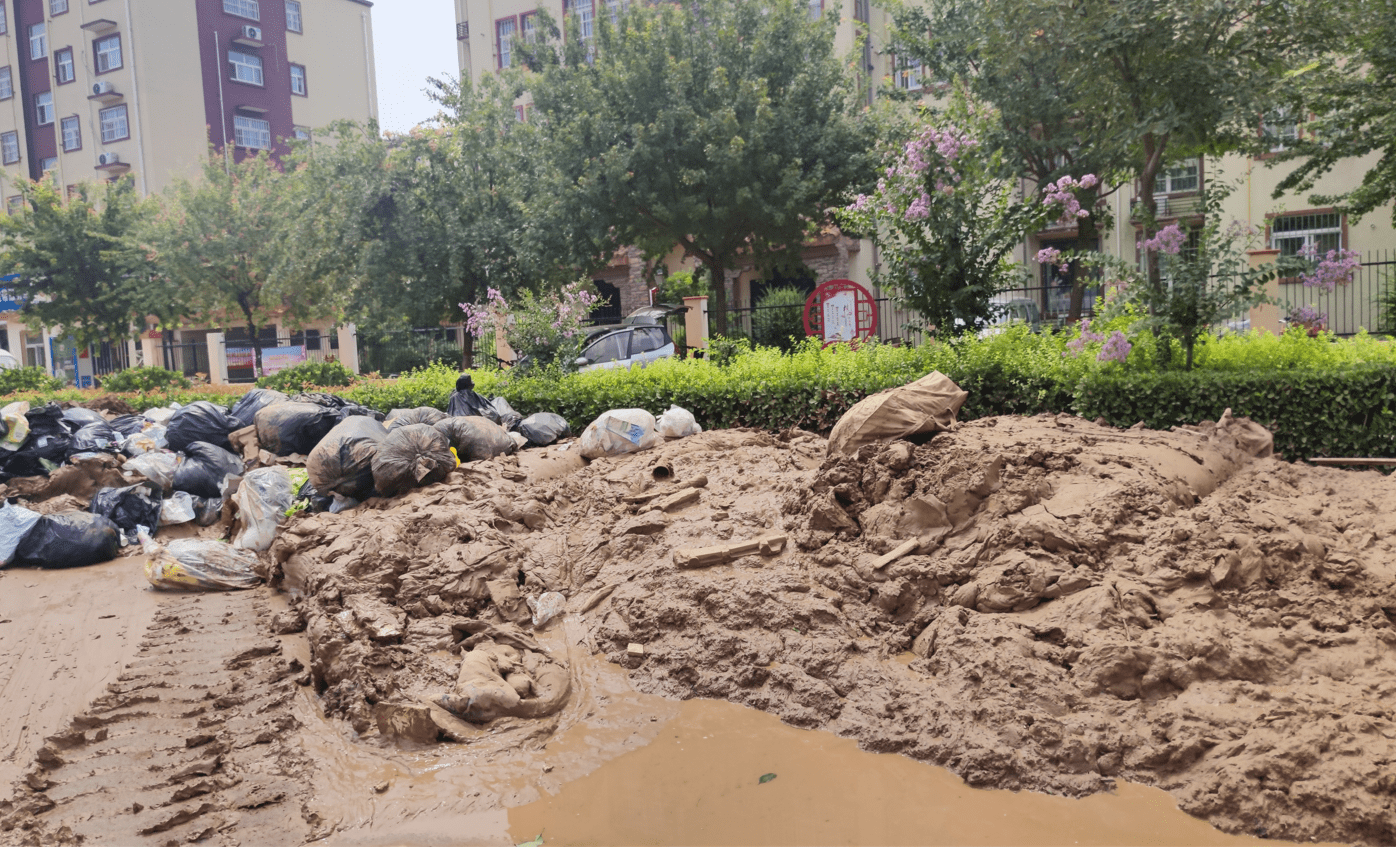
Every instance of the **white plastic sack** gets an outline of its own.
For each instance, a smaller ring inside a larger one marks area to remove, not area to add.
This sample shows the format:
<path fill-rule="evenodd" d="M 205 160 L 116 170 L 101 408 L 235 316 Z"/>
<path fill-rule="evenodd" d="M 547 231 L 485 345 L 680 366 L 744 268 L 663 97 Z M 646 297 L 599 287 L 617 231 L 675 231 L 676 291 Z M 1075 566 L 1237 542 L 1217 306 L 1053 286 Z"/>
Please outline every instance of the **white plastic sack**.
<path fill-rule="evenodd" d="M 122 465 L 123 471 L 137 473 L 161 486 L 165 494 L 172 492 L 176 468 L 182 458 L 178 454 L 167 452 L 149 452 L 132 458 Z"/>
<path fill-rule="evenodd" d="M 234 548 L 259 552 L 268 550 L 275 538 L 278 527 L 286 518 L 285 512 L 292 506 L 294 492 L 288 471 L 282 465 L 249 471 L 243 478 L 232 498 L 238 509 L 238 516 L 242 526 L 232 543 Z"/>
<path fill-rule="evenodd" d="M 536 599 L 529 597 L 526 601 L 532 613 L 532 623 L 535 629 L 541 629 L 565 611 L 566 597 L 558 592 L 553 591 L 544 593 Z"/>
<path fill-rule="evenodd" d="M 17 547 L 25 536 L 42 517 L 40 513 L 8 503 L 0 507 L 0 567 L 8 565 L 14 559 Z"/>
<path fill-rule="evenodd" d="M 164 500 L 161 507 L 160 525 L 164 526 L 180 524 L 194 521 L 197 516 L 193 495 L 181 491 Z"/>
<path fill-rule="evenodd" d="M 3 422 L 6 432 L 0 440 L 0 449 L 12 451 L 17 450 L 28 437 L 29 429 L 26 415 L 30 408 L 30 404 L 26 401 L 17 401 L 0 408 L 0 418 Z"/>
<path fill-rule="evenodd" d="M 582 434 L 579 440 L 581 455 L 588 459 L 626 454 L 649 449 L 662 441 L 656 430 L 655 417 L 643 409 L 608 410 L 590 424 Z"/>
<path fill-rule="evenodd" d="M 143 414 L 143 418 L 161 426 L 167 426 L 175 413 L 181 407 L 178 403 L 173 403 L 167 407 L 159 407 L 146 410 Z"/>
<path fill-rule="evenodd" d="M 672 405 L 669 409 L 660 416 L 657 423 L 657 432 L 666 438 L 680 438 L 698 434 L 702 432 L 701 426 L 697 424 L 694 415 L 683 408 Z"/>
<path fill-rule="evenodd" d="M 125 436 L 121 443 L 121 449 L 126 455 L 134 457 L 142 454 L 165 449 L 169 446 L 166 437 L 166 427 L 150 423 L 140 432 Z"/>

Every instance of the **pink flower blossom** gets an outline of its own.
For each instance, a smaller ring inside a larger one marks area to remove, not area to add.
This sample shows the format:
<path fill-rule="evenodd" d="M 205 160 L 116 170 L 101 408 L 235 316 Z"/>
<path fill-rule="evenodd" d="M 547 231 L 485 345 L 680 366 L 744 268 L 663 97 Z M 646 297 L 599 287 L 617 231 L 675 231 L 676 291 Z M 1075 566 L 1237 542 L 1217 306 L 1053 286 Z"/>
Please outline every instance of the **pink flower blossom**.
<path fill-rule="evenodd" d="M 1121 331 L 1115 330 L 1110 333 L 1097 357 L 1098 362 L 1124 362 L 1132 349 L 1132 345 Z"/>
<path fill-rule="evenodd" d="M 1300 278 L 1305 286 L 1321 288 L 1332 293 L 1339 285 L 1348 285 L 1352 280 L 1354 273 L 1360 266 L 1359 254 L 1355 251 L 1340 249 L 1329 251 L 1318 263 L 1312 272 Z M 1300 253 L 1311 260 L 1317 259 L 1317 250 L 1310 246 Z"/>
<path fill-rule="evenodd" d="M 1176 222 L 1160 230 L 1151 238 L 1143 241 L 1140 245 L 1146 252 L 1160 252 L 1172 255 L 1178 254 L 1186 241 L 1186 236 Z"/>

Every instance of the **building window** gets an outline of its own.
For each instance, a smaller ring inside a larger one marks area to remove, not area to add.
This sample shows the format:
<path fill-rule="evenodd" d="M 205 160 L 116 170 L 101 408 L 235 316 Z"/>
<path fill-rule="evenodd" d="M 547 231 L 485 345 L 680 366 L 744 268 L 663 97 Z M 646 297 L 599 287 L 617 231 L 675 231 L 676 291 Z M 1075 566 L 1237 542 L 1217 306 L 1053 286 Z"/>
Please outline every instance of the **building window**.
<path fill-rule="evenodd" d="M 498 67 L 502 69 L 511 67 L 511 59 L 512 44 L 516 29 L 516 20 L 512 17 L 496 21 L 496 49 L 498 60 Z"/>
<path fill-rule="evenodd" d="M 65 117 L 61 122 L 62 140 L 64 152 L 70 152 L 82 149 L 80 117 L 75 116 Z"/>
<path fill-rule="evenodd" d="M 1291 116 L 1288 109 L 1281 108 L 1268 113 L 1262 118 L 1262 137 L 1267 141 L 1272 152 L 1277 152 L 1285 149 L 1290 144 L 1299 138 L 1299 128 L 1297 120 Z"/>
<path fill-rule="evenodd" d="M 895 81 L 896 87 L 901 90 L 911 92 L 919 91 L 923 88 L 922 75 L 922 64 L 919 59 L 910 57 L 897 57 L 895 61 L 896 68 Z"/>
<path fill-rule="evenodd" d="M 69 11 L 69 5 L 68 0 L 49 0 L 49 6 L 50 16 L 55 16 L 63 14 Z"/>
<path fill-rule="evenodd" d="M 0 100 L 10 99 L 13 95 L 13 86 L 11 69 L 8 65 L 0 69 Z"/>
<path fill-rule="evenodd" d="M 297 126 L 293 129 L 295 139 L 301 141 L 307 141 L 311 139 L 311 132 L 307 127 Z"/>
<path fill-rule="evenodd" d="M 304 66 L 291 63 L 290 68 L 291 92 L 295 95 L 306 96 L 308 92 L 307 86 L 306 73 Z"/>
<path fill-rule="evenodd" d="M 564 0 L 564 12 L 568 15 L 573 15 L 577 16 L 581 41 L 590 48 L 594 35 L 594 15 L 593 0 Z"/>
<path fill-rule="evenodd" d="M 121 42 L 119 33 L 95 40 L 94 44 L 97 74 L 103 73 L 122 68 Z"/>
<path fill-rule="evenodd" d="M 56 170 L 58 166 L 58 161 L 57 157 L 49 157 L 40 160 L 40 173 L 48 173 Z"/>
<path fill-rule="evenodd" d="M 264 84 L 262 61 L 260 57 L 256 55 L 230 50 L 228 55 L 232 70 L 231 80 L 260 86 Z"/>
<path fill-rule="evenodd" d="M 37 60 L 47 57 L 46 23 L 38 23 L 30 26 L 28 30 L 29 34 L 30 54 L 31 60 Z"/>
<path fill-rule="evenodd" d="M 624 14 L 629 4 L 623 0 L 604 0 L 606 10 L 608 14 L 610 23 L 614 27 L 618 25 L 620 16 Z"/>
<path fill-rule="evenodd" d="M 823 4 L 822 0 L 808 0 L 808 15 L 811 20 L 817 20 L 821 17 Z"/>
<path fill-rule="evenodd" d="M 521 37 L 524 43 L 532 45 L 536 43 L 537 37 L 537 12 L 530 12 L 520 15 L 520 25 Z"/>
<path fill-rule="evenodd" d="M 4 34 L 8 33 L 8 18 L 6 4 L 1 0 L 0 1 L 0 34 Z"/>
<path fill-rule="evenodd" d="M 234 118 L 234 133 L 235 145 L 253 149 L 269 149 L 271 145 L 270 121 L 237 115 Z"/>
<path fill-rule="evenodd" d="M 20 161 L 19 144 L 17 130 L 8 132 L 0 133 L 0 161 L 7 165 L 16 163 Z"/>
<path fill-rule="evenodd" d="M 53 99 L 53 95 L 51 91 L 37 93 L 34 98 L 37 126 L 51 125 L 55 119 Z"/>
<path fill-rule="evenodd" d="M 301 3 L 296 0 L 286 0 L 286 12 L 287 30 L 299 33 L 303 32 L 301 12 Z"/>
<path fill-rule="evenodd" d="M 129 128 L 126 104 L 122 104 L 99 111 L 100 130 L 103 143 L 108 143 L 129 138 Z"/>
<path fill-rule="evenodd" d="M 527 116 L 526 108 L 524 105 L 516 104 L 514 108 L 516 119 L 519 122 L 526 122 Z"/>
<path fill-rule="evenodd" d="M 1326 212 L 1322 213 L 1306 213 L 1278 216 L 1270 220 L 1270 247 L 1279 251 L 1281 256 L 1293 256 L 1312 251 L 1321 256 L 1332 250 L 1343 248 L 1342 222 L 1340 213 Z"/>
<path fill-rule="evenodd" d="M 72 48 L 64 48 L 54 52 L 54 64 L 55 80 L 57 84 L 65 84 L 73 82 L 75 78 L 75 67 Z"/>
<path fill-rule="evenodd" d="M 63 150 L 68 153 L 82 148 L 80 118 L 75 115 L 62 119 L 61 124 Z"/>
<path fill-rule="evenodd" d="M 223 11 L 226 13 L 254 20 L 260 20 L 259 7 L 258 0 L 223 0 Z"/>
<path fill-rule="evenodd" d="M 1155 178 L 1154 191 L 1155 195 L 1163 195 L 1197 191 L 1200 183 L 1200 160 L 1193 159 L 1186 162 L 1168 167 Z"/>

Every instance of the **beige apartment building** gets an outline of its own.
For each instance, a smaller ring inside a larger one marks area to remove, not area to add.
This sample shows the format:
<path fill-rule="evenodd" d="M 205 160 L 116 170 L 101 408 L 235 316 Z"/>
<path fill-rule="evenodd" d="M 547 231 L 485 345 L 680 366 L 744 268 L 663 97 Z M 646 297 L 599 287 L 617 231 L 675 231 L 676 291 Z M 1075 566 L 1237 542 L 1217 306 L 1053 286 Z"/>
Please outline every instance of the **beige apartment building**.
<path fill-rule="evenodd" d="M 1257 231 L 1256 261 L 1312 246 L 1323 251 L 1341 248 L 1365 254 L 1396 248 L 1390 213 L 1374 212 L 1355 225 L 1333 209 L 1313 208 L 1303 194 L 1272 198 L 1272 190 L 1293 165 L 1268 166 L 1270 157 L 1231 155 L 1176 161 L 1156 182 L 1160 222 L 1195 221 L 1200 218 L 1202 189 L 1210 182 L 1235 186 L 1223 209 L 1229 218 L 1248 223 Z M 556 21 L 576 15 L 583 40 L 592 37 L 600 16 L 618 16 L 625 0 L 455 0 L 459 62 L 473 80 L 512 64 L 511 41 L 516 35 L 527 38 L 535 26 L 537 9 L 546 8 Z M 1030 237 L 1015 256 L 1034 276 L 1030 286 L 999 296 L 1033 300 L 1049 322 L 1066 316 L 1072 280 L 1055 267 L 1037 265 L 1031 259 L 1041 247 L 1096 249 L 1136 262 L 1138 229 L 1131 218 L 1138 186 L 1126 185 L 1107 198 L 1117 225 L 1086 244 L 1073 226 L 1049 228 Z M 866 0 L 808 0 L 810 17 L 837 15 L 836 48 L 844 54 L 860 52 L 870 99 L 887 86 L 930 97 L 935 91 L 916 62 L 895 57 L 888 35 L 889 14 Z M 869 271 L 879 264 L 873 245 L 832 231 L 805 247 L 804 261 L 812 277 L 801 281 L 806 285 L 846 277 L 870 286 Z M 636 250 L 620 252 L 596 279 L 603 293 L 615 293 L 622 314 L 645 302 L 654 280 L 644 278 L 644 265 Z M 1370 302 L 1333 303 L 1329 327 L 1344 334 L 1375 326 L 1375 310 Z M 1373 162 L 1353 159 L 1326 175 L 1314 192 L 1337 195 L 1357 185 Z M 732 278 L 732 302 L 736 308 L 750 307 L 768 283 L 749 268 Z M 1257 131 L 1272 141 L 1275 151 L 1304 131 L 1302 124 L 1282 119 L 1263 121 L 1257 115 Z M 1275 287 L 1273 294 L 1295 305 L 1323 305 L 1323 297 L 1292 282 Z M 880 335 L 896 337 L 903 317 L 887 303 L 879 306 Z M 1256 315 L 1256 325 L 1279 330 L 1278 309 Z M 667 258 L 670 271 L 690 265 L 677 253 Z M 520 101 L 517 110 L 523 120 L 527 106 Z"/>
<path fill-rule="evenodd" d="M 0 0 L 0 193 L 9 211 L 20 203 L 15 181 L 48 175 L 63 186 L 131 174 L 141 193 L 157 193 L 177 177 L 196 177 L 210 148 L 232 147 L 239 156 L 267 149 L 275 155 L 288 149 L 286 142 L 339 119 L 366 120 L 377 116 L 370 0 Z M 21 325 L 11 312 L 0 337 L 22 363 L 65 373 L 80 383 L 96 369 L 97 373 L 134 360 L 135 344 L 99 351 L 74 351 L 57 337 Z M 171 342 L 192 348 L 208 331 L 179 330 Z M 208 372 L 206 360 L 183 364 L 184 370 Z M 0 317 L 15 305 L 0 298 Z"/>

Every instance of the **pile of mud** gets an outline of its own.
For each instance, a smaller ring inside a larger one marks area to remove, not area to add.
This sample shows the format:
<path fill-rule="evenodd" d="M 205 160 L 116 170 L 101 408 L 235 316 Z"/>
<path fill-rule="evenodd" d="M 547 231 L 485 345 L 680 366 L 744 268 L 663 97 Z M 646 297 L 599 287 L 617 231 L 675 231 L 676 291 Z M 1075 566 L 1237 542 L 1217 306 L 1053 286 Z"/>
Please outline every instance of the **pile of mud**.
<path fill-rule="evenodd" d="M 419 741 L 547 737 L 550 715 L 567 697 L 567 661 L 534 641 L 532 608 L 548 592 L 561 592 L 586 649 L 627 667 L 637 688 L 674 697 L 724 698 L 775 713 L 791 724 L 850 735 L 869 749 L 904 754 L 951 768 L 973 785 L 1086 795 L 1122 778 L 1167 788 L 1190 811 L 1229 831 L 1298 839 L 1396 841 L 1396 724 L 1393 720 L 1396 484 L 1379 474 L 1293 466 L 1268 458 L 1264 433 L 1234 420 L 1166 433 L 1112 428 L 1069 417 L 980 419 L 918 446 L 894 441 L 826 459 L 826 441 L 809 433 L 709 432 L 626 457 L 583 463 L 555 446 L 544 457 L 572 469 L 551 479 L 505 458 L 461 466 L 445 483 L 341 514 L 296 517 L 271 549 L 270 577 L 298 597 L 278 628 L 308 630 L 313 678 L 326 709 L 364 733 L 380 732 Z"/>

